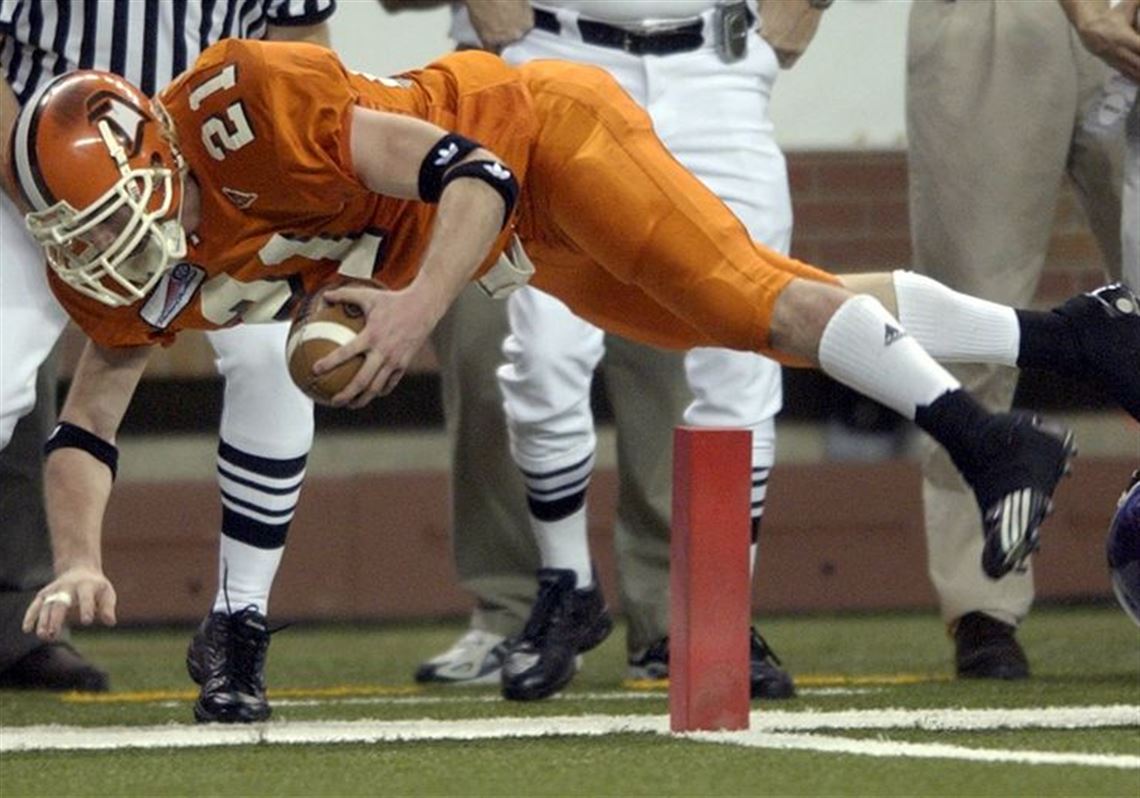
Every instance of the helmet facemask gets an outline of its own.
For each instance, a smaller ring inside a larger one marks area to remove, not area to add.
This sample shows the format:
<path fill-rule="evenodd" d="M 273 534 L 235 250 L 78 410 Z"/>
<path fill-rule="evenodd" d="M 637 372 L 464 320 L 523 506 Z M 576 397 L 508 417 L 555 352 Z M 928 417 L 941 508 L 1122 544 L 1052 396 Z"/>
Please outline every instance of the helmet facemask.
<path fill-rule="evenodd" d="M 46 209 L 27 215 L 28 228 L 43 247 L 49 265 L 61 280 L 79 292 L 109 306 L 117 307 L 131 304 L 146 296 L 166 271 L 187 254 L 186 237 L 181 222 L 183 179 L 178 156 L 174 153 L 175 170 L 164 166 L 156 154 L 149 167 L 132 167 L 123 147 L 106 121 L 99 120 L 98 128 L 119 169 L 120 179 L 97 200 L 78 210 L 63 200 Z"/>

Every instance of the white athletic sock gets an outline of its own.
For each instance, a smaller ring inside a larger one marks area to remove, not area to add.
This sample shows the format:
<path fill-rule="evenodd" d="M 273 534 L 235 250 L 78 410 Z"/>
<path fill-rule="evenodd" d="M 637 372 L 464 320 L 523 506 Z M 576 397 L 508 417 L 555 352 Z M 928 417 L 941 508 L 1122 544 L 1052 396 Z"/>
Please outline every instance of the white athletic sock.
<path fill-rule="evenodd" d="M 916 407 L 930 404 L 941 395 L 960 387 L 960 383 L 933 359 L 873 297 L 858 294 L 843 303 L 828 322 L 821 337 L 819 359 L 822 370 L 838 381 L 883 404 L 910 419 L 914 419 Z"/>
<path fill-rule="evenodd" d="M 930 278 L 911 272 L 898 270 L 893 273 L 899 320 L 903 326 L 932 357 L 942 362 L 982 362 L 1016 366 L 1020 342 L 1020 329 L 1015 309 L 955 291 Z"/>
<path fill-rule="evenodd" d="M 578 510 L 563 518 L 552 521 L 542 521 L 531 515 L 531 524 L 540 553 L 543 567 L 575 571 L 578 588 L 587 588 L 593 584 L 593 576 L 587 530 L 586 508 L 584 504 Z"/>
<path fill-rule="evenodd" d="M 218 589 L 213 608 L 214 612 L 235 612 L 252 605 L 263 615 L 267 615 L 270 591 L 284 551 L 284 547 L 269 549 L 257 548 L 222 534 L 220 544 Z"/>

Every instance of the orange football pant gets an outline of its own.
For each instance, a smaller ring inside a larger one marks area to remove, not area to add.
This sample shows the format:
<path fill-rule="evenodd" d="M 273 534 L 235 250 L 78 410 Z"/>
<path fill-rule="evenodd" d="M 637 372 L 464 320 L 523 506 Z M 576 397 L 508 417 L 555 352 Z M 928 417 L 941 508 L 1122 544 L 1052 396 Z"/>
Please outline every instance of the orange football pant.
<path fill-rule="evenodd" d="M 603 69 L 551 61 L 538 61 L 518 67 L 533 98 L 540 127 L 523 187 L 517 233 L 537 269 L 531 284 L 563 300 L 579 315 L 598 326 L 636 340 L 668 348 L 715 346 L 758 352 L 785 360 L 769 348 L 768 333 L 775 300 L 793 277 L 837 284 L 835 276 L 784 256 L 752 240 L 743 225 L 719 199 L 679 164 L 655 136 L 649 117 Z"/>

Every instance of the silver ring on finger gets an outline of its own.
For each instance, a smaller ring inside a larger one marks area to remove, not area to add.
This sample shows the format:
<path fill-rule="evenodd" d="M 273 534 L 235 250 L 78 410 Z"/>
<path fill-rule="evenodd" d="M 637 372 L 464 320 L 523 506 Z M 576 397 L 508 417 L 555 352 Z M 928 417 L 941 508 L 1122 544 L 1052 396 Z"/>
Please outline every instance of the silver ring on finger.
<path fill-rule="evenodd" d="M 69 591 L 64 590 L 51 593 L 43 598 L 43 602 L 44 606 L 55 603 L 60 603 L 67 607 L 72 606 L 73 600 Z"/>

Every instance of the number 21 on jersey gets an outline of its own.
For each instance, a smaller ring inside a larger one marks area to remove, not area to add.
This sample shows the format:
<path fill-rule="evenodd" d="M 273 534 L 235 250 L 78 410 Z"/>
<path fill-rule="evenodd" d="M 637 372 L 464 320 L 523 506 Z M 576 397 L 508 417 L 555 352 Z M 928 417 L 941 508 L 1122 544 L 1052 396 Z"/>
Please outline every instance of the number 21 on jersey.
<path fill-rule="evenodd" d="M 203 122 L 201 130 L 202 141 L 208 153 L 216 160 L 221 161 L 225 159 L 228 153 L 240 149 L 253 141 L 255 135 L 249 123 L 242 102 L 238 100 L 228 105 L 223 113 L 210 116 Z M 215 75 L 202 83 L 191 92 L 188 99 L 191 110 L 199 110 L 203 101 L 208 97 L 218 92 L 233 88 L 236 84 L 237 76 L 237 65 L 229 64 Z"/>

